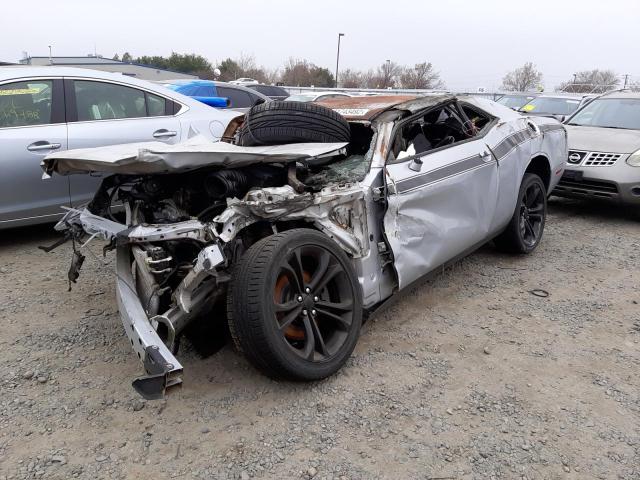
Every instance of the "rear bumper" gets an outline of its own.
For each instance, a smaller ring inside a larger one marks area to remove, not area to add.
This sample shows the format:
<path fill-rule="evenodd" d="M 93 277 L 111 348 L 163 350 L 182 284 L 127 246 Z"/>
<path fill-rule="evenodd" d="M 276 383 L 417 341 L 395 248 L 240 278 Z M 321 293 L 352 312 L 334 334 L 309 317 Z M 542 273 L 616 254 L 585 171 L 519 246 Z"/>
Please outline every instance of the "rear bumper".
<path fill-rule="evenodd" d="M 116 261 L 116 296 L 122 323 L 126 334 L 135 352 L 143 364 L 147 375 L 134 379 L 133 386 L 144 398 L 151 399 L 162 398 L 167 389 L 178 386 L 182 383 L 182 377 L 183 367 L 164 343 L 152 326 L 138 296 L 132 272 L 131 255 L 131 249 L 129 245 L 117 246 Z"/>

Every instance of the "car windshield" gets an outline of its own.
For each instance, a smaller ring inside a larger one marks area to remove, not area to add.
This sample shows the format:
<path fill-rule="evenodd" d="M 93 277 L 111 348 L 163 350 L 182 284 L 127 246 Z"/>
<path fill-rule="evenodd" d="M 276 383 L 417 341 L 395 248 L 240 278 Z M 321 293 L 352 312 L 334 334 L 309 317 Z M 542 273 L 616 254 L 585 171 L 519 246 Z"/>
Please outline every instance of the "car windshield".
<path fill-rule="evenodd" d="M 640 130 L 640 99 L 632 98 L 627 99 L 617 98 L 600 98 L 593 101 L 587 105 L 573 116 L 568 123 L 570 125 L 589 126 L 611 128 L 629 129 Z"/>
<path fill-rule="evenodd" d="M 515 95 L 506 95 L 497 100 L 497 102 L 507 107 L 514 109 L 519 109 L 535 97 L 531 96 Z"/>
<path fill-rule="evenodd" d="M 311 95 L 300 94 L 298 95 L 294 95 L 290 96 L 285 100 L 289 101 L 308 102 L 314 101 L 315 95 Z"/>
<path fill-rule="evenodd" d="M 558 115 L 569 115 L 576 111 L 580 103 L 580 100 L 567 98 L 537 97 L 532 100 L 522 107 L 520 110 L 524 112 L 538 114 L 536 113 Z"/>

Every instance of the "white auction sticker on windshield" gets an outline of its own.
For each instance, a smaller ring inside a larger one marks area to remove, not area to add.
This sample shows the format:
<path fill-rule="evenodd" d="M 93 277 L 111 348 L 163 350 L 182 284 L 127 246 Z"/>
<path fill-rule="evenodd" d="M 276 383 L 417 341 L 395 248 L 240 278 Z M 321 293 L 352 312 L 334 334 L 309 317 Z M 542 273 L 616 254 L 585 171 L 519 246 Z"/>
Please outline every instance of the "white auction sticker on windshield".
<path fill-rule="evenodd" d="M 369 109 L 334 109 L 334 111 L 344 116 L 365 116 L 369 111 Z"/>

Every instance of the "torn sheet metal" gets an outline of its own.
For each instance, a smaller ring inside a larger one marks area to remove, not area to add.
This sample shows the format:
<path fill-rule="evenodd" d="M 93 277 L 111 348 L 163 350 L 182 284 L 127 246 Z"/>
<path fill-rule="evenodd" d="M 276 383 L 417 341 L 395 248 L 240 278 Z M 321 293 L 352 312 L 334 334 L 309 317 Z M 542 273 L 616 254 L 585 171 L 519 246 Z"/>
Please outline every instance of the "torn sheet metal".
<path fill-rule="evenodd" d="M 229 242 L 242 230 L 255 222 L 266 219 L 274 221 L 304 220 L 312 222 L 331 237 L 356 259 L 365 256 L 369 250 L 369 236 L 366 221 L 366 210 L 363 191 L 358 185 L 330 186 L 315 194 L 298 194 L 289 186 L 251 190 L 243 200 L 233 199 L 228 200 L 228 208 L 212 221 L 220 227 L 216 230 L 220 239 L 225 242 Z"/>
<path fill-rule="evenodd" d="M 137 143 L 94 148 L 63 151 L 50 154 L 43 161 L 42 166 L 47 174 L 56 173 L 64 175 L 73 173 L 102 172 L 128 174 L 132 175 L 177 172 L 212 166 L 236 168 L 259 163 L 278 163 L 298 161 L 340 154 L 349 143 L 306 143 L 266 146 L 243 147 L 224 142 L 212 142 L 201 136 L 199 136 L 178 144 L 171 145 L 160 142 Z"/>

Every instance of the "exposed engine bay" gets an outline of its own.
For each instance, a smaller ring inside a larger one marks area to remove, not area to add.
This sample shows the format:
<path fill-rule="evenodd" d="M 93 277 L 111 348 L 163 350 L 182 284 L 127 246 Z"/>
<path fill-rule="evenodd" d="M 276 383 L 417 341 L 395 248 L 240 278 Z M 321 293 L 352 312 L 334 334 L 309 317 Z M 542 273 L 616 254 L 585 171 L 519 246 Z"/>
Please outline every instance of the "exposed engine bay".
<path fill-rule="evenodd" d="M 71 210 L 56 228 L 79 241 L 99 237 L 109 241 L 103 251 L 118 249 L 119 278 L 138 297 L 127 301 L 127 287 L 119 292 L 120 309 L 123 315 L 139 301 L 147 323 L 135 324 L 135 318 L 143 316 L 131 314 L 131 336 L 138 335 L 139 346 L 132 342 L 148 372 L 153 371 L 153 351 L 149 350 L 141 332 L 149 328 L 161 339 L 170 354 L 176 354 L 181 333 L 192 320 L 214 309 L 225 310 L 227 287 L 237 260 L 257 241 L 275 233 L 302 227 L 316 229 L 329 235 L 353 258 L 363 257 L 369 250 L 364 194 L 358 183 L 368 172 L 375 135 L 369 123 L 353 123 L 350 144 L 330 154 L 293 162 L 265 161 L 236 168 L 207 167 L 171 173 L 135 174 L 116 173 L 105 178 L 90 204 L 83 210 Z M 69 273 L 70 283 L 77 280 L 84 256 L 77 251 Z M 151 399 L 158 391 L 148 385 L 150 379 L 138 379 L 137 391 Z M 169 378 L 167 371 L 159 371 L 164 378 Z M 160 356 L 166 360 L 169 353 L 165 352 Z M 180 370 L 174 361 L 173 370 Z"/>

